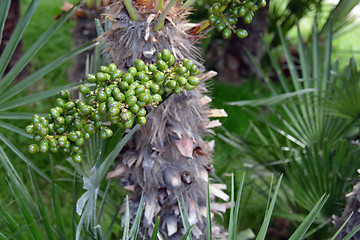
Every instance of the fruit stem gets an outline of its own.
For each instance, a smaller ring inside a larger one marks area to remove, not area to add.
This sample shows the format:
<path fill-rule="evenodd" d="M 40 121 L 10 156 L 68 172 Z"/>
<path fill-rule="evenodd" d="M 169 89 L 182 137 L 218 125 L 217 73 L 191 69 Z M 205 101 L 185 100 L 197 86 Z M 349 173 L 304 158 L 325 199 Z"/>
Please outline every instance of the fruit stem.
<path fill-rule="evenodd" d="M 164 25 L 165 19 L 167 15 L 170 11 L 172 7 L 176 4 L 178 0 L 171 0 L 167 5 L 165 9 L 161 14 L 158 19 L 158 20 L 154 28 L 154 31 L 157 31 L 161 29 Z"/>
<path fill-rule="evenodd" d="M 129 14 L 130 18 L 134 21 L 138 21 L 139 19 L 139 15 L 135 7 L 133 6 L 132 1 L 133 0 L 123 0 L 125 6 Z"/>

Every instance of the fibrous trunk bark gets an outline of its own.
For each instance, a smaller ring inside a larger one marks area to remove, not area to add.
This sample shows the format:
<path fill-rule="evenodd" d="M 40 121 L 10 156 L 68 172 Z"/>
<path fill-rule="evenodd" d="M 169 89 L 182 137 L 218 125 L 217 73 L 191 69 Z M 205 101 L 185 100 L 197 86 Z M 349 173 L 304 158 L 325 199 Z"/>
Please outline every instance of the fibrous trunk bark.
<path fill-rule="evenodd" d="M 219 121 L 210 121 L 209 116 L 215 113 L 206 105 L 212 100 L 206 96 L 207 91 L 205 81 L 214 76 L 216 72 L 201 73 L 201 84 L 194 90 L 171 95 L 166 101 L 153 111 L 147 119 L 147 124 L 141 128 L 132 138 L 119 156 L 119 163 L 115 169 L 108 174 L 107 178 L 120 178 L 122 185 L 132 193 L 130 200 L 130 210 L 134 218 L 142 193 L 145 199 L 145 208 L 140 230 L 140 235 L 148 237 L 158 216 L 160 216 L 160 233 L 166 239 L 180 239 L 185 232 L 179 210 L 178 200 L 183 196 L 189 223 L 192 227 L 192 234 L 195 239 L 205 239 L 206 231 L 206 191 L 209 180 L 209 174 L 212 170 L 212 160 L 211 155 L 214 145 L 214 141 L 206 141 L 203 137 L 210 137 L 213 132 L 211 128 L 219 125 Z M 187 58 L 193 61 L 200 69 L 204 69 L 199 58 L 199 51 L 195 46 L 197 37 L 188 33 L 197 25 L 184 20 L 189 11 L 180 8 L 180 3 L 174 7 L 168 16 L 164 26 L 161 30 L 154 32 L 153 27 L 158 16 L 156 10 L 152 9 L 148 1 L 135 1 L 135 5 L 141 14 L 140 21 L 132 21 L 120 1 L 111 6 L 107 14 L 115 20 L 111 30 L 103 35 L 101 39 L 108 50 L 112 61 L 121 68 L 125 69 L 132 66 L 135 59 L 141 59 L 146 63 L 155 63 L 156 55 L 164 49 L 169 49 L 178 61 Z M 226 201 L 230 198 L 222 190 L 226 186 L 211 184 L 210 191 L 212 200 L 217 196 Z M 227 236 L 214 223 L 213 230 L 216 240 Z M 212 211 L 217 212 L 222 212 L 226 210 L 225 204 L 214 204 Z"/>

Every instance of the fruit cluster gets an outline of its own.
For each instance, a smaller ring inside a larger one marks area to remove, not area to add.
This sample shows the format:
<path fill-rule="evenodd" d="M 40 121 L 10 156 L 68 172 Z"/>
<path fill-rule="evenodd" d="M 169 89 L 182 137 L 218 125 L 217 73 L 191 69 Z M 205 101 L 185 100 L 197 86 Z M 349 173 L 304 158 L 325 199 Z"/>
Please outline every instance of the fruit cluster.
<path fill-rule="evenodd" d="M 183 89 L 192 90 L 201 82 L 198 77 L 199 71 L 196 65 L 186 58 L 175 64 L 175 59 L 169 50 L 163 50 L 157 57 L 157 63 L 147 65 L 140 59 L 135 60 L 134 67 L 130 67 L 126 72 L 120 71 L 115 64 L 100 67 L 100 73 L 86 75 L 87 84 L 79 86 L 78 90 L 83 96 L 83 100 L 77 99 L 73 101 L 71 92 L 67 90 L 61 92 L 56 101 L 57 106 L 51 109 L 49 115 L 42 117 L 34 114 L 31 125 L 26 126 L 25 133 L 34 134 L 33 139 L 40 144 L 32 144 L 28 147 L 28 151 L 33 154 L 39 152 L 55 152 L 61 151 L 71 153 L 73 161 L 78 162 L 82 161 L 83 144 L 97 132 L 102 139 L 110 138 L 114 133 L 107 125 L 114 124 L 122 128 L 131 128 L 135 121 L 141 125 L 146 124 L 146 106 L 156 106 L 162 101 L 162 97 L 170 93 L 180 93 Z"/>
<path fill-rule="evenodd" d="M 259 8 L 267 6 L 265 0 L 218 0 L 213 2 L 212 6 L 209 10 L 209 21 L 218 31 L 222 32 L 223 38 L 227 39 L 231 37 L 232 33 L 234 33 L 240 38 L 245 38 L 249 35 L 246 30 L 241 28 L 236 30 L 236 24 L 239 18 L 243 18 L 243 19 L 246 24 L 250 24 L 253 20 L 254 14 Z"/>

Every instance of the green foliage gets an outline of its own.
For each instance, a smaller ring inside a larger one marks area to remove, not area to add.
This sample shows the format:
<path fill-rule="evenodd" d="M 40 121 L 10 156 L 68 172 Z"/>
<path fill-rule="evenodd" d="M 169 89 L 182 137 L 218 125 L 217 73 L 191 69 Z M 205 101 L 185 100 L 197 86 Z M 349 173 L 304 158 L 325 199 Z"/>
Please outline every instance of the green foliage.
<path fill-rule="evenodd" d="M 254 60 L 272 95 L 268 98 L 253 100 L 233 102 L 230 105 L 241 106 L 263 106 L 267 111 L 258 113 L 252 109 L 248 109 L 261 124 L 251 123 L 250 129 L 258 137 L 254 142 L 245 138 L 238 138 L 231 134 L 222 135 L 222 139 L 243 151 L 249 158 L 270 170 L 285 174 L 285 184 L 283 200 L 287 205 L 286 209 L 303 209 L 309 212 L 319 198 L 325 193 L 330 195 L 329 199 L 321 212 L 321 223 L 328 221 L 333 214 L 340 214 L 338 204 L 349 190 L 349 182 L 356 177 L 356 171 L 360 166 L 357 160 L 358 148 L 352 145 L 352 136 L 357 136 L 359 131 L 356 127 L 358 120 L 358 102 L 359 76 L 353 59 L 342 75 L 338 73 L 338 63 L 331 64 L 332 41 L 332 31 L 328 31 L 327 43 L 325 49 L 320 46 L 315 22 L 311 52 L 307 49 L 298 30 L 298 43 L 299 61 L 295 62 L 280 28 L 279 34 L 290 75 L 289 80 L 285 77 L 272 51 L 267 50 L 270 59 L 275 71 L 280 87 L 272 83 L 263 69 Z M 304 210 L 298 210 L 298 214 Z"/>

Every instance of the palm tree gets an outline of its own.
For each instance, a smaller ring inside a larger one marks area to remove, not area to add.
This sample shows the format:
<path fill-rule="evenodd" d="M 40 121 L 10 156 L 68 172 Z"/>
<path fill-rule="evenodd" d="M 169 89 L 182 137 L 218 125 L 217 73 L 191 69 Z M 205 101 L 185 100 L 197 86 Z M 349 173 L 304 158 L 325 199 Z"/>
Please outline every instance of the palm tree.
<path fill-rule="evenodd" d="M 205 239 L 206 231 L 206 192 L 209 176 L 212 171 L 212 161 L 211 154 L 214 145 L 214 141 L 207 141 L 203 138 L 213 134 L 211 128 L 219 125 L 219 121 L 209 121 L 209 114 L 216 114 L 206 105 L 212 100 L 205 95 L 207 91 L 205 81 L 217 73 L 211 72 L 202 74 L 200 85 L 194 91 L 185 91 L 178 95 L 172 95 L 148 117 L 147 124 L 138 130 L 118 157 L 119 163 L 114 170 L 108 174 L 107 178 L 121 178 L 121 184 L 133 194 L 129 201 L 131 215 L 135 216 L 142 194 L 144 195 L 145 206 L 140 233 L 146 235 L 145 229 L 151 229 L 156 219 L 160 217 L 160 232 L 165 239 L 180 239 L 185 233 L 178 203 L 183 196 L 189 223 L 192 227 L 192 234 L 197 239 Z M 111 5 L 105 17 L 113 22 L 111 29 L 100 37 L 108 51 L 110 59 L 120 68 L 126 69 L 132 66 L 135 59 L 141 59 L 146 63 L 153 63 L 156 59 L 156 55 L 164 49 L 169 49 L 177 60 L 190 59 L 201 69 L 200 51 L 195 45 L 199 36 L 190 34 L 199 24 L 190 23 L 185 19 L 189 13 L 188 6 L 180 1 L 166 1 L 162 7 L 163 1 L 147 0 L 136 0 L 133 7 L 131 1 L 116 1 Z M 227 201 L 229 196 L 222 192 L 223 185 L 210 185 L 210 193 Z M 225 205 L 213 204 L 213 211 L 225 211 Z M 220 236 L 220 229 L 213 226 L 213 232 L 218 233 L 217 240 Z"/>

